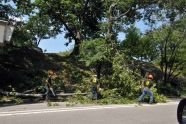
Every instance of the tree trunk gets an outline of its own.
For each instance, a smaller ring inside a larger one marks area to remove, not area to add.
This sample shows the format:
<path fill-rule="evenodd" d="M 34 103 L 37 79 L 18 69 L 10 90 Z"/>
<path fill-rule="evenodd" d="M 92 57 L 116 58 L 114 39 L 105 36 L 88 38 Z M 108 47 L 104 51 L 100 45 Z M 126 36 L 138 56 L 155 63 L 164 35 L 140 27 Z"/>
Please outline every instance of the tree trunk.
<path fill-rule="evenodd" d="M 167 84 L 167 80 L 168 66 L 169 62 L 168 61 L 168 55 L 167 54 L 168 50 L 167 52 L 168 44 L 169 40 L 170 42 L 170 38 L 171 32 L 173 30 L 170 29 L 165 39 L 165 44 L 164 42 L 163 47 L 164 55 L 162 57 L 164 58 L 162 58 L 164 65 L 163 66 L 164 70 L 163 74 L 164 72 L 164 77 L 163 82 L 165 86 Z"/>
<path fill-rule="evenodd" d="M 69 55 L 75 55 L 75 56 L 80 54 L 80 40 L 75 40 L 74 48 L 71 54 Z"/>
<path fill-rule="evenodd" d="M 97 79 L 100 79 L 101 75 L 101 69 L 102 65 L 101 62 L 98 62 L 96 68 Z"/>
<path fill-rule="evenodd" d="M 75 56 L 80 54 L 80 45 L 81 39 L 79 30 L 76 35 L 76 38 L 74 39 L 75 41 L 74 48 L 71 54 L 69 55 L 75 55 Z"/>

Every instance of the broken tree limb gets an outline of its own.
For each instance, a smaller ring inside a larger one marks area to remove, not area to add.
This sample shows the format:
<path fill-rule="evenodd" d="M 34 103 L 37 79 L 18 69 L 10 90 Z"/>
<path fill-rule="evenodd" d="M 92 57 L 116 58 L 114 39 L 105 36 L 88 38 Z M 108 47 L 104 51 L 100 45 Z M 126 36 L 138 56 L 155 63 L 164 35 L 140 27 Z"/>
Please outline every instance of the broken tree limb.
<path fill-rule="evenodd" d="M 46 95 L 44 94 L 30 94 L 26 93 L 28 94 L 24 93 L 12 92 L 5 91 L 1 89 L 0 88 L 0 93 L 6 96 L 10 96 L 23 97 L 35 97 L 42 98 L 42 97 Z M 76 93 L 60 93 L 55 95 L 58 97 L 66 97 L 76 95 Z M 78 93 L 78 95 L 87 95 L 87 93 Z"/>

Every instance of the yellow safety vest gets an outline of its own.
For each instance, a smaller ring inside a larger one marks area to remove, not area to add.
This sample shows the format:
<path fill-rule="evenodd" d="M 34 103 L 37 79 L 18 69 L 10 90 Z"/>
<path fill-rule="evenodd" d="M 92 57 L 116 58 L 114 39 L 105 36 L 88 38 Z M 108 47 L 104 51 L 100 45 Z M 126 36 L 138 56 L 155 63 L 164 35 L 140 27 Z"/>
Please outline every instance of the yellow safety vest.
<path fill-rule="evenodd" d="M 150 82 L 148 81 L 146 81 L 145 84 L 145 86 L 149 86 Z"/>
<path fill-rule="evenodd" d="M 93 79 L 93 83 L 96 83 L 97 81 L 98 80 L 94 77 Z"/>

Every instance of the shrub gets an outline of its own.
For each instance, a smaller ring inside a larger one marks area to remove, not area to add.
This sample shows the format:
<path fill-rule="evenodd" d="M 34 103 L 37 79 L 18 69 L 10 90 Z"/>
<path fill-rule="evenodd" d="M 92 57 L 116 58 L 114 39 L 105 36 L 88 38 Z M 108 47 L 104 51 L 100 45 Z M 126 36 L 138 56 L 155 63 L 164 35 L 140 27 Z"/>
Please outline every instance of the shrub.
<path fill-rule="evenodd" d="M 125 55 L 121 54 L 116 54 L 113 61 L 113 70 L 112 75 L 110 75 L 104 78 L 104 76 L 100 81 L 105 89 L 110 89 L 107 91 L 108 90 L 103 90 L 103 92 L 101 93 L 105 99 L 107 94 L 109 98 L 110 95 L 116 96 L 114 97 L 119 97 L 134 98 L 138 92 L 140 87 L 139 81 L 135 80 L 134 76 L 131 72 L 130 69 L 124 64 L 126 63 L 124 58 L 123 56 Z M 112 93 L 107 93 L 108 91 Z"/>

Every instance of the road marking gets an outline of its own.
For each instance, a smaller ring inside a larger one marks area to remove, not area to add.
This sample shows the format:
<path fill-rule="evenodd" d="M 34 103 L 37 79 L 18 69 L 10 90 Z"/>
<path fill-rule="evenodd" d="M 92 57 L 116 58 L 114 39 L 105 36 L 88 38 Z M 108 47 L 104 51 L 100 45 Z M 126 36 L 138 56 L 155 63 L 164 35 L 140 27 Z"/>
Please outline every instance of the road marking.
<path fill-rule="evenodd" d="M 82 110 L 80 111 L 86 110 L 90 110 L 105 109 L 110 109 L 119 108 L 124 107 L 122 108 L 133 107 L 131 106 L 93 106 L 89 107 L 79 107 L 63 108 L 48 109 L 34 110 L 30 110 L 20 111 L 4 112 L 0 112 L 0 117 L 5 116 L 20 115 L 33 114 L 46 113 L 59 112 L 74 111 L 78 111 Z"/>
<path fill-rule="evenodd" d="M 1 112 L 0 113 L 0 117 L 9 116 L 21 115 L 36 114 L 47 113 L 62 112 L 77 111 L 93 110 L 109 109 L 124 108 L 133 108 L 137 106 L 136 104 L 131 104 L 127 105 L 106 105 L 96 106 L 80 107 L 72 107 L 60 108 L 48 109 L 32 110 L 17 111 Z M 170 102 L 168 103 L 160 103 L 152 105 L 147 104 L 143 104 L 142 107 L 158 106 L 173 105 L 175 105 L 179 103 L 177 102 Z"/>

